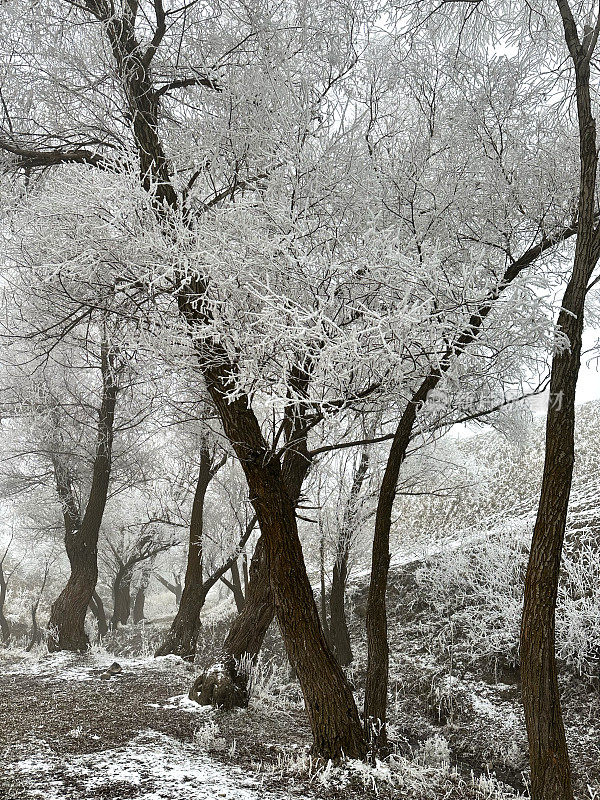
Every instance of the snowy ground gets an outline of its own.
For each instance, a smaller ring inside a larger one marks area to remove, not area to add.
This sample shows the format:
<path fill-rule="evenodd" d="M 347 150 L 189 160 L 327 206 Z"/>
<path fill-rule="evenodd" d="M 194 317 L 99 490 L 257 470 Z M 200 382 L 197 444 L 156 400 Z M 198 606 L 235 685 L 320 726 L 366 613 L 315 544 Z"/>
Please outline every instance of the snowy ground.
<path fill-rule="evenodd" d="M 84 657 L 67 654 L 39 657 L 7 651 L 0 658 L 4 678 L 0 701 L 0 752 L 3 757 L 0 796 L 5 800 L 20 798 L 44 798 L 48 800 L 79 800 L 85 798 L 143 798 L 147 800 L 207 800 L 220 797 L 226 800 L 279 800 L 303 797 L 296 791 L 270 790 L 265 784 L 265 775 L 246 775 L 236 764 L 225 764 L 211 756 L 212 749 L 226 749 L 209 717 L 213 714 L 188 700 L 185 693 L 166 696 L 170 689 L 188 687 L 190 672 L 178 659 L 119 659 L 124 673 L 106 682 L 98 677 L 110 663 L 112 657 L 95 653 Z"/>

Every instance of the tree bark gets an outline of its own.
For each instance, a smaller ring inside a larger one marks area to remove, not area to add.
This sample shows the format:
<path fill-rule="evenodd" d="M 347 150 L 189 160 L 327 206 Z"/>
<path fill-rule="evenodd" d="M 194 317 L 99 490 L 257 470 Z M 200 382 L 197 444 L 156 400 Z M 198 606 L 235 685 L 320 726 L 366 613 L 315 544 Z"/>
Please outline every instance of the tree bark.
<path fill-rule="evenodd" d="M 99 532 L 107 499 L 110 478 L 115 408 L 118 389 L 118 379 L 114 356 L 107 344 L 102 343 L 101 364 L 103 387 L 98 426 L 96 451 L 93 468 L 92 482 L 83 519 L 79 520 L 79 512 L 72 501 L 74 496 L 69 474 L 55 461 L 55 471 L 57 490 L 63 506 L 63 516 L 65 524 L 65 546 L 71 569 L 71 574 L 64 589 L 52 606 L 49 623 L 48 648 L 50 652 L 61 650 L 84 651 L 89 647 L 89 640 L 85 631 L 85 616 L 98 578 L 97 549 Z"/>
<path fill-rule="evenodd" d="M 521 664 L 522 694 L 528 736 L 531 771 L 531 795 L 534 800 L 573 800 L 570 763 L 561 709 L 555 653 L 555 615 L 563 541 L 566 526 L 574 463 L 575 398 L 580 365 L 586 292 L 599 255 L 600 229 L 595 226 L 597 162 L 596 128 L 592 110 L 590 86 L 590 61 L 594 44 L 581 44 L 568 2 L 558 0 L 567 44 L 575 69 L 580 145 L 580 178 L 578 208 L 578 229 L 572 274 L 566 288 L 557 325 L 568 341 L 568 348 L 558 348 L 553 356 L 546 433 L 546 450 L 540 499 L 527 570 L 521 632 Z"/>
<path fill-rule="evenodd" d="M 345 611 L 345 599 L 350 551 L 358 520 L 360 494 L 368 471 L 370 457 L 366 447 L 361 453 L 359 462 L 354 471 L 352 485 L 344 513 L 336 547 L 336 556 L 333 568 L 332 585 L 330 596 L 330 640 L 338 662 L 343 666 L 349 665 L 353 659 L 351 643 Z"/>
<path fill-rule="evenodd" d="M 107 635 L 109 629 L 107 621 L 106 614 L 103 602 L 97 591 L 94 591 L 90 600 L 89 607 L 97 621 L 98 627 L 98 635 L 100 639 Z"/>
<path fill-rule="evenodd" d="M 147 566 L 142 569 L 138 587 L 135 596 L 133 607 L 133 623 L 138 624 L 145 619 L 145 608 L 146 592 L 149 585 L 151 574 L 151 568 Z"/>
<path fill-rule="evenodd" d="M 244 657 L 254 659 L 261 649 L 264 637 L 274 617 L 274 613 L 265 542 L 262 534 L 258 539 L 249 569 L 249 581 L 244 606 L 233 622 L 223 645 L 224 661 L 229 664 L 233 661 L 238 661 Z"/>
<path fill-rule="evenodd" d="M 111 619 L 111 625 L 115 630 L 119 624 L 126 625 L 131 614 L 131 572 L 128 565 L 120 564 L 114 579 L 112 588 L 113 602 L 113 613 Z"/>
<path fill-rule="evenodd" d="M 321 528 L 320 543 L 320 606 L 321 622 L 326 640 L 333 647 L 331 640 L 328 622 L 325 577 L 325 548 L 324 533 L 322 529 L 322 521 L 320 518 L 319 523 Z"/>
<path fill-rule="evenodd" d="M 220 579 L 230 590 L 232 592 L 238 613 L 242 612 L 245 602 L 244 592 L 242 588 L 241 578 L 237 560 L 232 565 L 230 571 L 231 579 L 230 581 L 223 577 Z"/>

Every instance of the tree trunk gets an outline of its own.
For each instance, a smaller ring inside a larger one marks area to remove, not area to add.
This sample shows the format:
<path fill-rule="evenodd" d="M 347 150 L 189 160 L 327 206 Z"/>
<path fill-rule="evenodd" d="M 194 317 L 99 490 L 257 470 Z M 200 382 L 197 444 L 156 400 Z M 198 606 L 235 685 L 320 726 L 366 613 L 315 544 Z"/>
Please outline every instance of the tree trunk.
<path fill-rule="evenodd" d="M 223 648 L 226 663 L 230 664 L 245 657 L 252 660 L 259 653 L 266 633 L 274 617 L 274 610 L 270 583 L 266 549 L 264 537 L 260 535 L 249 567 L 249 581 L 244 606 L 233 622 L 224 643 Z"/>
<path fill-rule="evenodd" d="M 7 582 L 4 574 L 3 563 L 0 561 L 0 632 L 3 645 L 4 644 L 8 644 L 10 637 L 10 626 L 4 614 L 4 610 L 7 588 Z"/>
<path fill-rule="evenodd" d="M 226 583 L 232 592 L 238 613 L 242 612 L 245 602 L 245 598 L 242 586 L 240 574 L 237 559 L 232 565 L 230 572 L 231 576 L 231 581 L 226 581 Z"/>
<path fill-rule="evenodd" d="M 176 606 L 179 607 L 181 600 L 183 589 L 179 575 L 173 575 L 174 583 L 172 583 L 159 574 L 156 574 L 156 579 L 166 588 L 175 595 Z"/>
<path fill-rule="evenodd" d="M 150 581 L 151 573 L 151 568 L 145 567 L 141 571 L 140 581 L 135 596 L 133 607 L 133 623 L 138 624 L 145 619 L 145 606 L 146 592 Z"/>
<path fill-rule="evenodd" d="M 312 728 L 314 752 L 326 758 L 338 758 L 343 754 L 351 758 L 364 757 L 365 743 L 352 692 L 341 669 L 326 643 L 304 561 L 296 520 L 296 502 L 309 462 L 298 472 L 299 484 L 296 490 L 285 477 L 279 457 L 269 449 L 263 438 L 259 423 L 245 396 L 232 400 L 225 396 L 231 373 L 231 364 L 216 367 L 212 357 L 207 364 L 203 350 L 199 354 L 208 389 L 221 419 L 225 432 L 235 451 L 246 477 L 250 497 L 260 525 L 274 607 L 291 665 L 296 671 L 303 691 L 307 713 Z M 190 321 L 197 322 L 197 299 L 189 305 L 180 296 L 181 310 Z M 303 432 L 296 444 L 305 444 L 307 435 Z"/>
<path fill-rule="evenodd" d="M 320 542 L 320 604 L 321 622 L 326 640 L 332 646 L 327 614 L 326 588 L 325 583 L 325 547 L 324 534 L 322 528 L 322 521 L 320 518 L 319 523 L 321 529 Z"/>
<path fill-rule="evenodd" d="M 97 621 L 98 627 L 98 634 L 99 638 L 102 638 L 108 634 L 109 629 L 107 621 L 106 614 L 103 602 L 97 591 L 94 591 L 90 600 L 89 607 Z"/>
<path fill-rule="evenodd" d="M 31 652 L 34 646 L 41 642 L 41 632 L 40 632 L 37 620 L 37 611 L 39 606 L 40 598 L 38 598 L 31 606 L 32 629 L 30 641 L 26 648 L 26 652 Z"/>
<path fill-rule="evenodd" d="M 107 345 L 103 342 L 101 356 L 103 388 L 99 418 L 96 451 L 93 468 L 92 482 L 83 519 L 79 522 L 79 512 L 73 501 L 74 495 L 69 474 L 54 461 L 57 490 L 63 506 L 63 516 L 65 524 L 65 546 L 71 569 L 71 574 L 64 589 L 52 606 L 49 623 L 48 648 L 50 652 L 61 650 L 84 651 L 89 647 L 89 640 L 85 631 L 85 617 L 98 578 L 97 554 L 98 536 L 107 499 L 110 477 L 115 407 L 118 388 L 118 378 L 114 357 Z"/>
<path fill-rule="evenodd" d="M 142 585 L 138 587 L 136 592 L 133 607 L 133 623 L 138 624 L 145 619 L 145 596 L 146 588 Z"/>
<path fill-rule="evenodd" d="M 208 592 L 203 585 L 203 517 L 206 492 L 213 476 L 211 452 L 204 443 L 200 453 L 200 466 L 191 515 L 187 563 L 183 590 L 177 612 L 165 640 L 155 653 L 156 656 L 177 655 L 187 660 L 193 660 L 196 653 L 197 641 L 201 625 L 200 614 Z"/>
<path fill-rule="evenodd" d="M 590 60 L 594 45 L 580 45 L 576 26 L 567 2 L 559 0 L 566 40 L 575 68 L 580 144 L 580 174 L 577 239 L 572 274 L 566 288 L 558 321 L 561 332 L 567 337 L 569 349 L 557 349 L 553 355 L 546 433 L 546 450 L 541 493 L 526 576 L 523 614 L 521 628 L 521 670 L 523 702 L 528 735 L 531 772 L 531 795 L 533 800 L 573 800 L 569 755 L 561 711 L 555 652 L 555 615 L 563 541 L 566 525 L 574 462 L 575 397 L 580 365 L 585 303 L 587 287 L 598 260 L 600 230 L 595 227 L 597 159 L 596 130 L 592 109 L 590 86 Z"/>
<path fill-rule="evenodd" d="M 119 624 L 126 625 L 129 619 L 131 612 L 131 573 L 127 565 L 120 565 L 113 583 L 113 612 L 111 620 L 112 627 L 116 629 Z"/>
<path fill-rule="evenodd" d="M 350 636 L 348 628 L 345 610 L 345 594 L 347 579 L 348 553 L 346 550 L 337 558 L 333 568 L 332 586 L 330 596 L 330 614 L 329 639 L 339 664 L 346 667 L 352 662 L 353 658 Z"/>
<path fill-rule="evenodd" d="M 330 596 L 330 640 L 338 662 L 343 666 L 349 665 L 353 661 L 353 656 L 345 609 L 345 600 L 348 571 L 348 564 L 352 542 L 357 528 L 360 503 L 360 495 L 368 470 L 370 458 L 368 450 L 364 448 L 361 453 L 359 462 L 354 471 L 352 485 L 345 509 L 336 547 L 336 556 L 333 568 L 332 585 Z"/>

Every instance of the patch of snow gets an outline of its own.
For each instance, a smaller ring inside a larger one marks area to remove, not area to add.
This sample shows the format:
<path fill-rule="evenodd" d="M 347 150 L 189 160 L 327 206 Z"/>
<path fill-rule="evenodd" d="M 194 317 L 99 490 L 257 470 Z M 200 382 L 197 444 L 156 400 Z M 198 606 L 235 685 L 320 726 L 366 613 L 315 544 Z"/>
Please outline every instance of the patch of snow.
<path fill-rule="evenodd" d="M 28 796 L 32 798 L 43 797 L 47 800 L 76 800 L 98 796 L 107 796 L 112 786 L 127 784 L 133 790 L 131 796 L 152 800 L 242 800 L 285 800 L 291 795 L 265 790 L 260 779 L 246 776 L 238 767 L 218 763 L 196 747 L 155 731 L 144 731 L 123 747 L 83 755 L 59 756 L 53 754 L 46 748 L 8 767 L 27 778 L 29 785 Z"/>

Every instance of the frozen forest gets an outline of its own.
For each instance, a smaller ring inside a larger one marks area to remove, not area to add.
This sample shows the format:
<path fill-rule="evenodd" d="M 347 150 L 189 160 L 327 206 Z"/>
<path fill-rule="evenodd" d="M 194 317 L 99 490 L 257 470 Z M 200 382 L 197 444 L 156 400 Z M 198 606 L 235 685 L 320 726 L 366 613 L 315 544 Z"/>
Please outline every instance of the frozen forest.
<path fill-rule="evenodd" d="M 1 0 L 0 25 L 0 800 L 376 800 L 600 800 L 600 134 L 600 3 L 596 0 Z"/>

